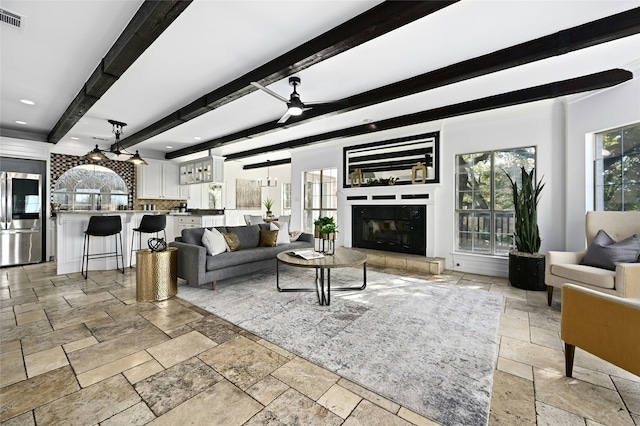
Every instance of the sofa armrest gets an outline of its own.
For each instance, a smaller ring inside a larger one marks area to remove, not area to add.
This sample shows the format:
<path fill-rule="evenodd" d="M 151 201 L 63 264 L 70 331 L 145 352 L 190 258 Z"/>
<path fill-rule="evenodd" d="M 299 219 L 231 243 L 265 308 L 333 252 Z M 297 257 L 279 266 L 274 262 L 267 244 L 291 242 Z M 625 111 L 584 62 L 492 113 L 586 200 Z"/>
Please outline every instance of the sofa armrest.
<path fill-rule="evenodd" d="M 207 252 L 205 247 L 176 241 L 169 244 L 170 247 L 176 247 L 178 250 L 178 277 L 186 280 L 187 282 L 195 284 L 200 284 L 199 277 L 204 277 L 206 270 L 206 258 Z"/>
<path fill-rule="evenodd" d="M 585 250 L 579 252 L 557 251 L 549 251 L 546 253 L 545 266 L 545 273 L 550 274 L 551 265 L 556 264 L 579 264 L 583 259 L 587 251 Z"/>
<path fill-rule="evenodd" d="M 303 241 L 308 242 L 312 244 L 314 243 L 314 236 L 311 234 L 307 233 L 303 233 L 298 237 L 297 241 Z"/>
<path fill-rule="evenodd" d="M 620 263 L 616 265 L 615 289 L 625 298 L 635 298 L 640 299 L 640 263 Z"/>

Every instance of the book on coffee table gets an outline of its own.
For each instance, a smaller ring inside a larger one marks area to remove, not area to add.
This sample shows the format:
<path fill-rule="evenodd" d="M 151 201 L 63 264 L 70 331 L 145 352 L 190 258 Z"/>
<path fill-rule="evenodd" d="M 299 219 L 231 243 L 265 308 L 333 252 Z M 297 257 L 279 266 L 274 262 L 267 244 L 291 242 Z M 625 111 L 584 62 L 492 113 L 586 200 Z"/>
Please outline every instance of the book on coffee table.
<path fill-rule="evenodd" d="M 309 260 L 323 258 L 324 256 L 323 254 L 312 250 L 303 250 L 301 251 L 294 251 L 288 252 L 288 254 L 302 258 L 306 260 Z"/>

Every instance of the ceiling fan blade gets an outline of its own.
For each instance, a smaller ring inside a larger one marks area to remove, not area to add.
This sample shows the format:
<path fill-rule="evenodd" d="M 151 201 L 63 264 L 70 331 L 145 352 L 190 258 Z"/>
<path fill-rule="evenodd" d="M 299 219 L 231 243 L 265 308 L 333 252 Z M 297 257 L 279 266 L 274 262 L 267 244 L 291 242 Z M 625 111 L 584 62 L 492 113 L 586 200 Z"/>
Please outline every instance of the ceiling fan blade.
<path fill-rule="evenodd" d="M 282 124 L 286 122 L 291 116 L 288 111 L 278 120 L 277 124 Z"/>
<path fill-rule="evenodd" d="M 333 108 L 343 106 L 347 106 L 349 101 L 345 100 L 334 100 L 336 101 L 314 102 L 305 102 L 305 106 L 315 108 Z"/>
<path fill-rule="evenodd" d="M 251 82 L 251 86 L 252 85 L 272 96 L 283 102 L 287 103 L 289 100 L 276 93 L 256 82 Z"/>

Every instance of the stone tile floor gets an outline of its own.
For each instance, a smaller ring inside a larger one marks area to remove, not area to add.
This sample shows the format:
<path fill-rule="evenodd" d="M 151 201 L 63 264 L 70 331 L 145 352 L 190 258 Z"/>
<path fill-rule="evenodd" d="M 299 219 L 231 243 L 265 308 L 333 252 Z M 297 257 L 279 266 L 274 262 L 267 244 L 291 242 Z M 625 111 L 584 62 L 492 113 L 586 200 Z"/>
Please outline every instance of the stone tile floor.
<path fill-rule="evenodd" d="M 0 422 L 4 425 L 66 424 L 71 425 L 205 424 L 210 425 L 431 425 L 435 423 L 198 308 L 177 298 L 157 303 L 137 303 L 135 299 L 135 271 L 93 271 L 85 281 L 80 274 L 57 276 L 55 262 L 0 269 Z M 640 379 L 577 348 L 573 379 L 564 377 L 563 347 L 559 335 L 560 312 L 559 293 L 552 307 L 547 307 L 545 292 L 529 292 L 510 287 L 505 279 L 446 271 L 441 275 L 417 276 L 444 283 L 502 293 L 506 300 L 500 326 L 500 348 L 494 378 L 490 425 L 615 425 L 640 424 Z M 385 272 L 408 275 L 407 271 L 373 268 Z"/>

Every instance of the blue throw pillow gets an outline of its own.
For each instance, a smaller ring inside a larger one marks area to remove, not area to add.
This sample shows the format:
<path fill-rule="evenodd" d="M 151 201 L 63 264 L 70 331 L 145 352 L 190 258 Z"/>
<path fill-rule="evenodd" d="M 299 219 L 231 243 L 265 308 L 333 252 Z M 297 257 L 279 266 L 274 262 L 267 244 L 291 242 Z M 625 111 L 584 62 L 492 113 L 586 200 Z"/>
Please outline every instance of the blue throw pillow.
<path fill-rule="evenodd" d="M 640 238 L 637 234 L 616 243 L 604 230 L 599 230 L 587 250 L 587 252 L 581 264 L 611 270 L 615 270 L 617 263 L 632 263 L 637 262 L 640 255 Z"/>

